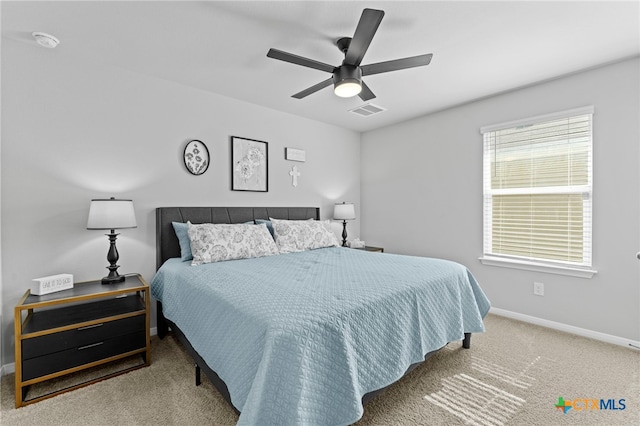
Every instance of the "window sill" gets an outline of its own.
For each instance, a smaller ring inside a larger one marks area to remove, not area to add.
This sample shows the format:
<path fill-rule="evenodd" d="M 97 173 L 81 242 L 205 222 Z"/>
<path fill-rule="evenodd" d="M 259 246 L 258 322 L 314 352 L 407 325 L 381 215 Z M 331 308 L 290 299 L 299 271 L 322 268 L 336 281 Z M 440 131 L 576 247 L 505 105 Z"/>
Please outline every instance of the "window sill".
<path fill-rule="evenodd" d="M 596 270 L 579 268 L 575 267 L 550 265 L 541 263 L 517 260 L 500 258 L 487 256 L 479 257 L 480 262 L 484 265 L 517 269 L 556 274 L 584 278 L 592 278 L 597 272 Z"/>

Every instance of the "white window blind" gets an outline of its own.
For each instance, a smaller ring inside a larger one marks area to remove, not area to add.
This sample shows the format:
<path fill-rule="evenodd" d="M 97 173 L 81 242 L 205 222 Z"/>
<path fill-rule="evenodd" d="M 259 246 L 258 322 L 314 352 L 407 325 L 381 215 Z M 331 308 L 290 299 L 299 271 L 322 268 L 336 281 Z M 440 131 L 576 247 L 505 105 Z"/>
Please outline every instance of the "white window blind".
<path fill-rule="evenodd" d="M 589 107 L 483 128 L 484 150 L 484 255 L 488 256 L 591 268 L 592 240 L 592 124 L 593 108 Z"/>

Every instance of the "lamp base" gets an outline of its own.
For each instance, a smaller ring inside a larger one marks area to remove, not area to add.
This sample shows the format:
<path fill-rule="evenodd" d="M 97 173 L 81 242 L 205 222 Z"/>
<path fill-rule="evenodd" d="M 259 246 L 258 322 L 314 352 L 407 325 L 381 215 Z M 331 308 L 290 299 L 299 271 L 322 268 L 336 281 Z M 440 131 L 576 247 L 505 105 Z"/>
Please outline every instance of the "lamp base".
<path fill-rule="evenodd" d="M 102 278 L 102 284 L 113 284 L 123 282 L 125 279 L 125 277 L 118 274 L 117 270 L 119 267 L 117 263 L 119 256 L 116 246 L 117 233 L 112 229 L 110 234 L 105 234 L 108 236 L 110 244 L 109 250 L 107 254 L 107 259 L 111 265 L 106 268 L 110 271 L 107 277 Z"/>
<path fill-rule="evenodd" d="M 102 278 L 101 283 L 105 285 L 112 284 L 120 283 L 125 281 L 125 276 L 118 275 L 116 271 L 114 276 L 111 273 L 107 276 Z"/>
<path fill-rule="evenodd" d="M 342 243 L 342 247 L 347 247 L 347 234 L 346 227 L 347 223 L 346 220 L 343 220 L 343 226 L 342 239 L 343 237 Z"/>

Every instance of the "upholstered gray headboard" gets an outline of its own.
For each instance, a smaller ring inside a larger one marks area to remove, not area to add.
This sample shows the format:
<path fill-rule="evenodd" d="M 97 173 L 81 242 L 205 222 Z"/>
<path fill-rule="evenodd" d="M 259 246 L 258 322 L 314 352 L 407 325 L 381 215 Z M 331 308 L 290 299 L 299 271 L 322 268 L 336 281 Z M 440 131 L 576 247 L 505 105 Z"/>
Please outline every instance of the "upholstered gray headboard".
<path fill-rule="evenodd" d="M 171 222 L 190 222 L 195 224 L 202 223 L 242 223 L 258 219 L 268 219 L 272 217 L 277 219 L 302 220 L 313 218 L 319 220 L 319 208 L 315 207 L 161 207 L 156 209 L 156 270 L 168 259 L 174 257 L 180 257 L 180 249 L 178 240 Z"/>

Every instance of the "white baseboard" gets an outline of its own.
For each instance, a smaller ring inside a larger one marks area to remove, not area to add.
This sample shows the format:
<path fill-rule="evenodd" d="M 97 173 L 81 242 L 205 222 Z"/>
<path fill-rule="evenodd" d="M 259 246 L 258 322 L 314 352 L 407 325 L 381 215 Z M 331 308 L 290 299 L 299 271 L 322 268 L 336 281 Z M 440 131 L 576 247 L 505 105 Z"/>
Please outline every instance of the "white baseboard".
<path fill-rule="evenodd" d="M 594 331 L 552 321 L 514 312 L 498 308 L 490 307 L 490 313 L 500 316 L 506 317 L 533 324 L 589 338 L 629 348 L 633 349 L 640 350 L 640 342 L 616 336 Z"/>
<path fill-rule="evenodd" d="M 0 377 L 2 377 L 6 375 L 11 374 L 15 372 L 15 363 L 11 363 L 9 364 L 3 365 L 0 369 Z"/>
<path fill-rule="evenodd" d="M 15 373 L 15 363 L 9 363 L 11 364 L 7 364 L 0 367 L 0 377 L 2 377 L 9 374 Z M 157 335 L 157 327 L 154 327 L 150 328 L 150 335 L 152 336 Z"/>

